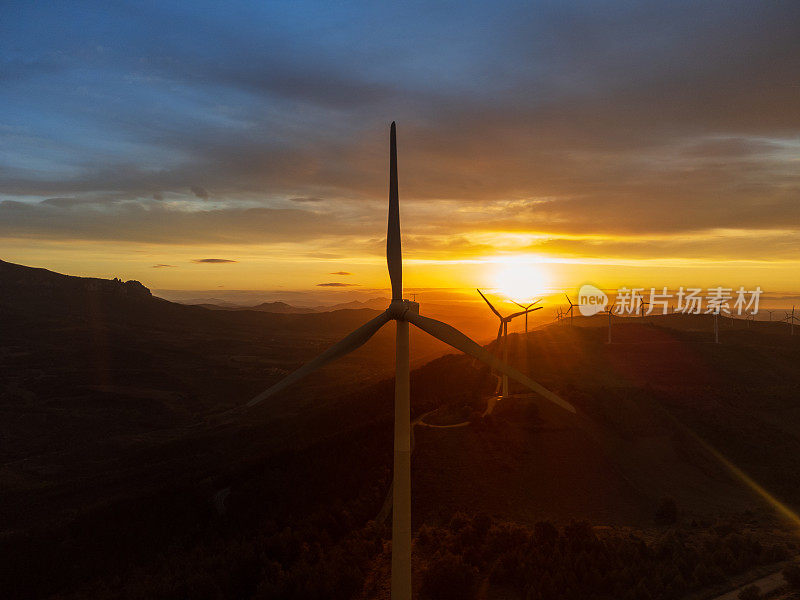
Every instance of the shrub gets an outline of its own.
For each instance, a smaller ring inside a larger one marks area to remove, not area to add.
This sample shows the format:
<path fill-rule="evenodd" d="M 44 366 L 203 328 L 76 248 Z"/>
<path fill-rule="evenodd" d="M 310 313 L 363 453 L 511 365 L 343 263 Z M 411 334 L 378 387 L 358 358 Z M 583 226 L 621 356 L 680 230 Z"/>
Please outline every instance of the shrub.
<path fill-rule="evenodd" d="M 742 590 L 738 595 L 739 600 L 760 600 L 762 597 L 759 586 L 754 585 L 750 585 Z"/>
<path fill-rule="evenodd" d="M 484 539 L 492 524 L 492 518 L 485 513 L 479 513 L 472 519 L 472 526 L 477 536 L 481 539 Z"/>
<path fill-rule="evenodd" d="M 675 500 L 669 498 L 665 498 L 660 503 L 654 515 L 656 524 L 662 526 L 667 526 L 675 524 L 677 521 L 677 506 Z"/>
<path fill-rule="evenodd" d="M 460 557 L 448 552 L 436 559 L 435 559 L 424 573 L 421 592 L 425 597 L 437 600 L 469 600 L 475 597 L 475 581 L 472 569 L 467 566 Z"/>
<path fill-rule="evenodd" d="M 573 521 L 564 528 L 564 536 L 573 549 L 583 549 L 588 547 L 596 539 L 590 523 L 586 521 Z"/>
<path fill-rule="evenodd" d="M 782 572 L 784 578 L 790 589 L 796 590 L 800 589 L 800 565 L 794 563 L 785 567 Z"/>

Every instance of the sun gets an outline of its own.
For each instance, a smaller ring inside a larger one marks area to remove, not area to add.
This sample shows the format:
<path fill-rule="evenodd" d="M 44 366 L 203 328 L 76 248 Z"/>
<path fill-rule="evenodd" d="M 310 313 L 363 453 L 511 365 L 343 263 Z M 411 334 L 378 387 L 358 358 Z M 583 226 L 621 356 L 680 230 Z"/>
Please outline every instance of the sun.
<path fill-rule="evenodd" d="M 505 265 L 494 273 L 494 286 L 496 290 L 510 300 L 522 303 L 531 302 L 546 294 L 549 282 L 548 273 L 539 265 L 524 263 Z"/>

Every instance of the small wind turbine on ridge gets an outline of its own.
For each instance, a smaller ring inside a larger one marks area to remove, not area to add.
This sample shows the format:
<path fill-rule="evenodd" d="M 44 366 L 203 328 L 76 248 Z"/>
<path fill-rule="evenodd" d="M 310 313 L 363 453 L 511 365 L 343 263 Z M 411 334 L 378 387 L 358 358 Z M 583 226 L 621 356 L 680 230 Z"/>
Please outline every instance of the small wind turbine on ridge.
<path fill-rule="evenodd" d="M 639 303 L 639 307 L 640 315 L 641 319 L 645 320 L 645 315 L 644 306 L 646 305 L 650 306 L 650 302 L 645 301 L 643 296 L 641 295 L 637 295 L 637 296 Z"/>
<path fill-rule="evenodd" d="M 573 326 L 574 308 L 579 306 L 580 308 L 581 304 L 573 304 L 565 291 L 565 296 L 568 302 L 569 306 L 568 310 L 561 313 L 564 315 L 569 314 L 570 320 L 570 325 Z"/>
<path fill-rule="evenodd" d="M 715 343 L 719 345 L 719 325 L 718 321 L 721 308 L 718 305 L 714 313 L 714 331 Z"/>
<path fill-rule="evenodd" d="M 496 344 L 502 338 L 502 343 L 503 361 L 507 363 L 508 359 L 508 334 L 507 330 L 508 324 L 513 319 L 524 314 L 527 319 L 527 313 L 539 310 L 543 307 L 539 307 L 532 309 L 527 309 L 504 317 L 490 302 L 479 289 L 477 291 L 492 311 L 500 320 L 500 324 L 496 340 Z M 503 374 L 502 379 L 502 396 L 504 399 L 508 397 L 508 379 L 507 375 Z"/>
<path fill-rule="evenodd" d="M 525 333 L 528 334 L 528 312 L 533 312 L 529 310 L 537 303 L 541 302 L 542 298 L 540 298 L 526 305 L 520 303 L 512 300 L 512 302 L 521 308 L 525 311 Z M 538 310 L 537 308 L 533 310 Z"/>
<path fill-rule="evenodd" d="M 608 307 L 607 307 L 605 312 L 607 313 L 608 321 L 608 334 L 607 343 L 610 344 L 612 343 L 612 320 L 613 310 L 614 304 L 609 303 Z"/>
<path fill-rule="evenodd" d="M 791 312 L 785 310 L 786 317 L 780 321 L 788 322 L 790 326 L 790 335 L 793 336 L 794 334 L 794 325 L 795 321 L 800 321 L 795 315 L 795 307 L 793 304 Z"/>

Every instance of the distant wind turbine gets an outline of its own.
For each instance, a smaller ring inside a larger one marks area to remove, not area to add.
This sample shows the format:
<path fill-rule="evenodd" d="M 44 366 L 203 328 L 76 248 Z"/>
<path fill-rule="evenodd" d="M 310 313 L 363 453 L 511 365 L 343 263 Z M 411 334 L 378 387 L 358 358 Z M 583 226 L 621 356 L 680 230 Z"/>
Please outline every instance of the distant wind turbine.
<path fill-rule="evenodd" d="M 420 315 L 418 303 L 403 299 L 402 278 L 402 261 L 397 173 L 396 129 L 393 121 L 390 131 L 390 162 L 387 246 L 387 263 L 392 289 L 392 299 L 388 308 L 318 356 L 251 400 L 247 405 L 251 407 L 282 391 L 324 365 L 357 349 L 369 340 L 384 325 L 393 319 L 396 323 L 396 349 L 394 438 L 391 600 L 410 600 L 412 595 L 411 576 L 411 440 L 409 362 L 409 322 L 434 337 L 484 362 L 496 370 L 516 380 L 548 400 L 564 409 L 574 413 L 576 408 L 555 394 L 503 362 L 462 333 L 445 323 Z"/>
<path fill-rule="evenodd" d="M 606 310 L 608 318 L 608 338 L 607 343 L 610 344 L 612 343 L 612 325 L 613 305 L 609 305 Z"/>
<path fill-rule="evenodd" d="M 528 334 L 528 312 L 533 312 L 528 310 L 543 299 L 541 298 L 529 304 L 524 305 L 515 301 L 511 301 L 525 311 L 525 333 Z M 533 310 L 538 310 L 537 308 Z"/>
<path fill-rule="evenodd" d="M 582 304 L 573 304 L 568 296 L 565 291 L 565 296 L 569 304 L 569 308 L 562 314 L 569 314 L 570 320 L 570 325 L 573 325 L 574 309 L 576 307 L 580 307 Z"/>
<path fill-rule="evenodd" d="M 790 335 L 793 336 L 794 334 L 794 325 L 795 321 L 800 321 L 795 315 L 795 307 L 793 304 L 791 312 L 785 310 L 786 317 L 782 321 L 789 323 L 790 327 Z"/>
<path fill-rule="evenodd" d="M 644 306 L 646 305 L 650 305 L 650 302 L 645 301 L 643 296 L 639 295 L 637 297 L 639 301 L 640 316 L 643 320 L 645 317 Z"/>
<path fill-rule="evenodd" d="M 513 319 L 524 314 L 527 320 L 527 313 L 539 310 L 543 307 L 539 307 L 532 309 L 528 309 L 506 316 L 501 315 L 483 294 L 479 289 L 477 291 L 492 311 L 500 319 L 500 324 L 496 340 L 498 343 L 502 337 L 502 345 L 503 361 L 507 363 L 508 359 L 508 344 L 507 331 L 508 323 Z M 506 374 L 502 375 L 502 396 L 504 399 L 508 397 L 508 378 Z"/>

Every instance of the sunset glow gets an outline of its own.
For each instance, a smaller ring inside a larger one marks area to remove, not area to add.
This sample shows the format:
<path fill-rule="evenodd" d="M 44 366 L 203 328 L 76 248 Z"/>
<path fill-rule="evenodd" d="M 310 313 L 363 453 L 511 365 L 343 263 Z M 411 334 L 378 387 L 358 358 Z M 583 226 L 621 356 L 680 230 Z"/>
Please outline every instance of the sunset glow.
<path fill-rule="evenodd" d="M 543 266 L 524 263 L 512 264 L 499 267 L 495 275 L 495 286 L 498 293 L 503 295 L 509 300 L 525 304 L 529 303 L 548 293 L 549 279 Z"/>
<path fill-rule="evenodd" d="M 263 1 L 9 2 L 0 12 L 0 508 L 0 589 L 7 600 L 205 597 L 223 600 L 513 600 L 676 600 L 684 598 L 800 599 L 800 411 L 800 2 L 623 2 L 476 0 L 465 2 Z"/>
<path fill-rule="evenodd" d="M 104 18 L 126 23 L 122 31 L 76 12 L 75 37 L 55 12 L 30 2 L 15 9 L 15 26 L 4 33 L 11 73 L 0 91 L 0 254 L 6 260 L 82 275 L 140 280 L 153 289 L 246 289 L 308 292 L 321 302 L 333 294 L 385 295 L 388 281 L 381 269 L 385 230 L 385 129 L 390 116 L 399 124 L 402 214 L 409 286 L 460 289 L 496 285 L 512 296 L 534 296 L 540 287 L 575 288 L 588 280 L 602 286 L 757 285 L 782 294 L 800 290 L 799 238 L 797 97 L 777 57 L 797 55 L 792 20 L 757 10 L 747 43 L 728 45 L 721 40 L 742 38 L 735 20 L 721 22 L 707 35 L 693 28 L 706 20 L 660 6 L 646 23 L 634 26 L 636 10 L 620 7 L 612 28 L 597 14 L 567 5 L 540 12 L 536 21 L 477 4 L 421 22 L 415 10 L 351 9 L 360 17 L 338 20 L 329 8 L 303 11 L 303 19 L 267 4 L 252 4 L 238 12 L 201 2 L 189 25 L 177 29 L 165 24 L 183 21 L 165 7 L 152 6 L 140 14 L 113 11 Z M 497 266 L 521 255 L 549 267 L 526 284 Z M 571 26 L 578 19 L 598 36 L 573 40 Z M 437 23 L 450 23 L 448 53 L 441 54 Z M 197 47 L 197 33 L 226 42 Z M 305 52 L 293 51 L 302 38 Z M 196 262 L 216 257 L 229 262 Z"/>

